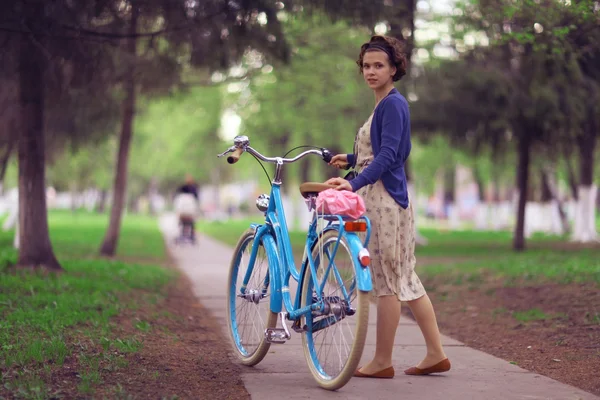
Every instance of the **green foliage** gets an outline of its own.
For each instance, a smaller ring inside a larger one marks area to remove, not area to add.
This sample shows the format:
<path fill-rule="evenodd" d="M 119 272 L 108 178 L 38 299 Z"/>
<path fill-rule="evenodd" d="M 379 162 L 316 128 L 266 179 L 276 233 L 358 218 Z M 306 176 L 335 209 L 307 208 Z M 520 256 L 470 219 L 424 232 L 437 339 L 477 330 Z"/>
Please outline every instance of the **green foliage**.
<path fill-rule="evenodd" d="M 273 72 L 256 77 L 249 86 L 250 98 L 239 111 L 244 121 L 242 132 L 250 137 L 254 147 L 270 155 L 280 155 L 296 146 L 307 145 L 328 147 L 335 152 L 351 152 L 356 131 L 372 111 L 374 104 L 372 95 L 362 80 L 355 62 L 361 45 L 369 38 L 369 31 L 353 28 L 342 22 L 330 23 L 322 16 L 316 14 L 309 17 L 298 16 L 289 19 L 285 25 L 285 33 L 293 50 L 290 65 L 275 65 Z M 303 174 L 309 179 L 323 179 L 327 168 L 318 168 L 322 162 L 315 158 L 310 161 L 312 168 Z M 300 173 L 307 170 L 307 164 L 298 164 L 287 167 L 292 181 L 300 180 Z M 257 174 L 262 172 L 254 168 Z M 330 174 L 336 172 L 329 169 Z"/>
<path fill-rule="evenodd" d="M 217 162 L 216 155 L 224 145 L 220 146 L 217 136 L 222 108 L 221 87 L 192 87 L 173 91 L 169 96 L 146 98 L 140 106 L 141 110 L 134 125 L 135 133 L 131 147 L 128 190 L 131 195 L 137 196 L 145 192 L 153 179 L 157 181 L 160 188 L 171 188 L 182 181 L 186 173 L 190 173 L 202 183 L 209 180 L 211 170 Z M 48 169 L 48 183 L 58 190 L 80 190 L 90 187 L 107 190 L 111 187 L 117 150 L 117 142 L 115 137 L 109 137 L 102 141 L 89 146 L 67 147 Z"/>
<path fill-rule="evenodd" d="M 81 190 L 92 187 L 107 190 L 110 186 L 112 182 L 112 175 L 116 154 L 116 137 L 108 137 L 98 143 L 92 145 L 80 146 L 76 147 L 70 146 L 66 147 L 62 152 L 47 169 L 47 182 L 58 191 Z"/>
<path fill-rule="evenodd" d="M 212 87 L 194 87 L 174 91 L 168 96 L 146 99 L 143 110 L 136 119 L 136 133 L 132 145 L 130 163 L 130 193 L 143 193 L 152 178 L 157 180 L 163 188 L 172 186 L 183 181 L 186 173 L 190 173 L 201 182 L 207 182 L 210 178 L 210 172 L 217 162 L 216 154 L 223 151 L 217 135 L 221 121 L 222 105 L 222 88 L 218 86 Z"/>
<path fill-rule="evenodd" d="M 475 154 L 477 173 L 484 182 L 512 179 L 516 171 L 516 147 L 518 143 L 531 143 L 530 169 L 539 170 L 544 167 L 559 165 L 559 173 L 563 180 L 566 175 L 564 165 L 558 161 L 565 157 L 573 158 L 578 144 L 581 149 L 592 146 L 595 132 L 590 126 L 598 126 L 600 113 L 598 107 L 600 51 L 600 21 L 596 1 L 531 0 L 519 1 L 465 0 L 458 3 L 453 16 L 450 20 L 452 44 L 459 55 L 458 60 L 435 61 L 421 68 L 415 82 L 415 90 L 418 100 L 412 104 L 413 129 L 426 145 L 432 136 L 445 135 L 452 147 Z M 479 169 L 483 158 L 489 167 Z M 537 183 L 534 178 L 528 184 Z"/>
<path fill-rule="evenodd" d="M 454 167 L 459 164 L 473 169 L 483 184 L 491 182 L 501 185 L 511 185 L 514 180 L 513 158 L 514 154 L 510 152 L 501 156 L 494 153 L 492 149 L 486 148 L 480 149 L 475 155 L 464 146 L 452 146 L 450 141 L 446 136 L 439 134 L 428 137 L 417 130 L 413 135 L 410 159 L 411 171 L 416 189 L 419 193 L 432 194 L 436 183 L 436 177 L 441 173 L 454 171 Z M 498 165 L 499 161 L 503 164 Z"/>

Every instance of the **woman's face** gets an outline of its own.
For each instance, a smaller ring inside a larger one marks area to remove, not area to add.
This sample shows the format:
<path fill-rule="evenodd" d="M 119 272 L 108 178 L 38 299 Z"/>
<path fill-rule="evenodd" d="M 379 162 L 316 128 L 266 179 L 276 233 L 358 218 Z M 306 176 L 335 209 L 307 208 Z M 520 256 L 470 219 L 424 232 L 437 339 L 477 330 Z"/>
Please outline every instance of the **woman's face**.
<path fill-rule="evenodd" d="M 370 88 L 374 90 L 385 86 L 389 82 L 393 82 L 393 77 L 396 72 L 396 68 L 391 66 L 388 56 L 384 51 L 369 51 L 364 54 L 362 67 L 363 71 L 363 77 Z"/>

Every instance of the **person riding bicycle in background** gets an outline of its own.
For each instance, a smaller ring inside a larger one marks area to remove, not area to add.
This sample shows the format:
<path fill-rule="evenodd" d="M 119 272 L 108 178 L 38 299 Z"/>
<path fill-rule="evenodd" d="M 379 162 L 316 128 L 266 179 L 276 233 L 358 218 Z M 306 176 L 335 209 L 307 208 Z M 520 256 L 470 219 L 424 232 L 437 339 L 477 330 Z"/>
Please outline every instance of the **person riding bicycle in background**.
<path fill-rule="evenodd" d="M 186 174 L 185 183 L 178 188 L 175 193 L 174 204 L 175 211 L 178 215 L 181 231 L 180 238 L 191 240 L 194 244 L 196 240 L 195 233 L 195 221 L 198 216 L 199 210 L 199 189 L 193 178 L 190 174 Z"/>

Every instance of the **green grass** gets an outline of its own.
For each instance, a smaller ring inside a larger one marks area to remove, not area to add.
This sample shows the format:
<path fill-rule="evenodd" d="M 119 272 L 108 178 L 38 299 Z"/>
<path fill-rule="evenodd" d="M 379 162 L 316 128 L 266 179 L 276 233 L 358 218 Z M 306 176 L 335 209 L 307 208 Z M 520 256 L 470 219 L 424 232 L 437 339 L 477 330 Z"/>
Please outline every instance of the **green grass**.
<path fill-rule="evenodd" d="M 108 216 L 80 211 L 73 213 L 69 211 L 54 211 L 49 215 L 50 235 L 57 255 L 61 260 L 65 258 L 81 258 L 96 257 L 104 236 L 108 219 Z M 124 217 L 117 251 L 118 256 L 125 258 L 132 257 L 143 260 L 145 258 L 151 261 L 164 259 L 165 255 L 164 243 L 155 219 L 144 216 L 134 215 L 128 215 Z"/>
<path fill-rule="evenodd" d="M 249 228 L 251 223 L 258 223 L 262 224 L 265 221 L 258 216 L 256 219 L 250 219 L 232 220 L 217 222 L 204 222 L 200 221 L 197 225 L 197 229 L 201 232 L 210 236 L 232 247 L 236 245 L 239 238 L 244 231 Z M 306 237 L 306 232 L 294 231 L 290 233 L 290 237 L 294 250 L 300 249 L 302 252 Z"/>
<path fill-rule="evenodd" d="M 107 223 L 107 216 L 86 213 L 52 212 L 49 217 L 51 240 L 64 270 L 61 274 L 45 274 L 35 271 L 15 271 L 6 267 L 16 261 L 17 253 L 11 248 L 13 232 L 0 232 L 0 322 L 0 360 L 1 384 L 11 395 L 27 398 L 48 398 L 50 392 L 45 382 L 49 373 L 45 368 L 58 368 L 68 361 L 77 360 L 81 368 L 79 372 L 79 392 L 87 395 L 102 381 L 99 367 L 101 363 L 109 368 L 118 368 L 124 364 L 118 357 L 104 357 L 113 352 L 120 354 L 139 351 L 144 344 L 136 337 L 118 337 L 110 320 L 122 310 L 133 308 L 128 294 L 140 288 L 150 300 L 172 279 L 173 273 L 160 266 L 103 259 L 96 257 Z M 142 217 L 125 217 L 117 256 L 162 263 L 165 258 L 164 244 L 155 220 Z M 138 329 L 143 333 L 150 329 L 150 323 L 138 320 Z M 105 352 L 90 358 L 97 350 Z"/>
<path fill-rule="evenodd" d="M 489 275 L 503 278 L 506 285 L 511 285 L 518 281 L 529 281 L 533 282 L 550 281 L 563 283 L 580 282 L 596 282 L 600 284 L 600 247 L 581 249 L 561 249 L 560 245 L 566 243 L 566 238 L 546 235 L 536 235 L 527 241 L 528 249 L 524 252 L 517 253 L 512 250 L 512 232 L 472 231 L 450 231 L 444 232 L 431 229 L 423 229 L 419 232 L 428 239 L 428 244 L 417 248 L 416 255 L 418 260 L 422 258 L 428 264 L 419 268 L 419 274 L 424 276 L 441 275 L 448 276 L 449 281 L 455 284 L 466 284 L 477 285 L 484 281 L 484 276 Z M 233 247 L 241 233 L 250 225 L 250 219 L 215 223 L 199 223 L 199 230 Z M 290 235 L 294 251 L 301 254 L 304 245 L 305 233 L 293 231 Z M 261 222 L 259 217 L 253 222 Z"/>
<path fill-rule="evenodd" d="M 199 222 L 197 225 L 197 229 L 201 232 L 214 238 L 232 247 L 235 247 L 239 238 L 244 231 L 249 228 L 251 223 L 257 223 L 261 224 L 265 221 L 258 216 L 256 219 L 251 219 L 233 220 L 218 222 Z M 291 231 L 289 234 L 293 252 L 297 260 L 301 259 L 304 249 L 306 238 L 306 232 L 298 231 Z"/>
<path fill-rule="evenodd" d="M 587 249 L 566 251 L 549 248 L 543 250 L 539 249 L 520 253 L 512 253 L 496 256 L 487 257 L 472 261 L 464 260 L 460 262 L 429 265 L 425 268 L 420 269 L 419 273 L 425 276 L 432 275 L 453 275 L 458 280 L 473 280 L 482 279 L 482 275 L 489 274 L 504 278 L 506 284 L 510 285 L 516 281 L 526 281 L 537 282 L 546 281 L 564 283 L 574 283 L 595 282 L 600 284 L 600 251 L 596 249 Z"/>
<path fill-rule="evenodd" d="M 586 321 L 591 324 L 599 324 L 600 326 L 600 312 L 597 312 L 593 311 L 591 312 L 587 312 L 585 316 Z"/>
<path fill-rule="evenodd" d="M 538 321 L 542 321 L 550 318 L 550 316 L 545 313 L 537 308 L 532 309 L 523 311 L 516 311 L 511 314 L 518 321 L 523 322 Z"/>
<path fill-rule="evenodd" d="M 543 321 L 556 319 L 567 318 L 566 314 L 560 313 L 549 314 L 537 308 L 532 308 L 532 309 L 520 311 L 514 311 L 511 316 L 518 321 L 524 323 L 535 321 Z"/>

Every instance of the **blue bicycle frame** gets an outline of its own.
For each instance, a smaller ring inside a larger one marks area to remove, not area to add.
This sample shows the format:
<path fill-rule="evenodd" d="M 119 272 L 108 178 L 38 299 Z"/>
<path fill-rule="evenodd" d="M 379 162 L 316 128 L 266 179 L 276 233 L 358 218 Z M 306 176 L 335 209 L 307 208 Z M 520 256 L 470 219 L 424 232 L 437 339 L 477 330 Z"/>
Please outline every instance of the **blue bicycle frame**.
<path fill-rule="evenodd" d="M 314 288 L 322 288 L 317 280 L 317 273 L 311 250 L 318 239 L 317 226 L 317 220 L 324 218 L 330 221 L 323 231 L 334 230 L 338 232 L 338 240 L 333 251 L 334 256 L 338 248 L 340 239 L 345 236 L 352 256 L 356 258 L 355 266 L 356 284 L 359 291 L 372 291 L 372 282 L 369 268 L 361 265 L 358 261 L 358 253 L 368 245 L 370 233 L 370 223 L 367 217 L 361 217 L 367 222 L 367 232 L 364 244 L 356 233 L 345 231 L 342 217 L 337 215 L 320 215 L 314 219 L 309 229 L 306 242 L 306 257 L 303 261 L 300 271 L 297 270 L 292 251 L 280 190 L 280 183 L 274 182 L 272 186 L 269 204 L 265 214 L 265 224 L 261 225 L 255 224 L 251 225 L 255 230 L 255 237 L 249 261 L 250 265 L 254 265 L 260 242 L 264 246 L 269 264 L 269 272 L 265 279 L 265 289 L 270 283 L 271 287 L 270 302 L 270 310 L 275 313 L 282 312 L 282 304 L 288 313 L 287 318 L 293 321 L 305 314 L 323 307 L 321 290 L 315 291 L 319 301 L 309 306 L 301 307 L 302 286 L 304 274 L 310 273 L 312 277 Z M 294 303 L 291 298 L 289 284 L 290 277 L 294 278 L 299 283 Z M 244 279 L 241 289 L 243 293 L 250 278 L 253 269 L 249 268 Z M 335 279 L 342 280 L 338 272 L 334 269 Z M 328 274 L 332 266 L 330 262 L 326 270 Z M 348 293 L 342 293 L 344 297 L 348 298 Z M 333 224 L 336 220 L 340 224 Z"/>

